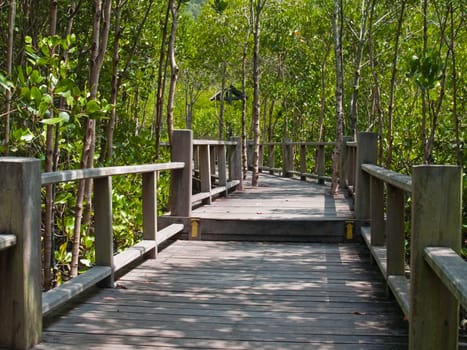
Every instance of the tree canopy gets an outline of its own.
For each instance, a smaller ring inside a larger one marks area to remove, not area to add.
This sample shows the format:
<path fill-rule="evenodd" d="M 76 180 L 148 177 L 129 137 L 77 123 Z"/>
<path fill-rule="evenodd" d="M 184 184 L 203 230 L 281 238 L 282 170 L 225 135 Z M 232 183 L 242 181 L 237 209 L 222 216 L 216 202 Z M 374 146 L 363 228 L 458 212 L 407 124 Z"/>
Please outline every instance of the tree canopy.
<path fill-rule="evenodd" d="M 50 1 L 10 0 L 0 3 L 0 84 L 0 152 L 5 155 L 24 155 L 44 159 L 44 170 L 150 162 L 166 157 L 160 142 L 169 141 L 172 128 L 192 128 L 196 138 L 223 138 L 227 135 L 239 135 L 257 142 L 289 139 L 297 141 L 333 141 L 360 131 L 373 131 L 379 134 L 379 162 L 396 171 L 408 173 L 413 165 L 422 163 L 457 164 L 467 169 L 464 153 L 466 130 L 467 14 L 463 0 L 418 1 L 334 0 L 137 0 Z M 210 97 L 230 86 L 239 88 L 242 103 L 224 104 L 224 98 L 210 102 Z M 71 219 L 60 227 L 67 243 L 73 240 Z M 49 199 L 57 206 L 71 200 L 64 193 Z M 89 198 L 88 187 L 82 187 L 84 219 Z M 73 226 L 85 234 L 77 243 L 85 244 L 87 224 Z M 336 129 L 340 117 L 342 126 Z"/>

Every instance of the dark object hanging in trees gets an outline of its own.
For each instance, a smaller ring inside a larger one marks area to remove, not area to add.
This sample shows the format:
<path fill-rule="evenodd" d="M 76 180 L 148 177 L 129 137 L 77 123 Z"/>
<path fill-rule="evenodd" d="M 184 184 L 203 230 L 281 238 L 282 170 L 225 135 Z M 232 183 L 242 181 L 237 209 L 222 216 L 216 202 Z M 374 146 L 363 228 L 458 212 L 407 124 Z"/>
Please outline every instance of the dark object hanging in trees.
<path fill-rule="evenodd" d="M 232 101 L 238 100 L 242 100 L 244 96 L 243 93 L 232 85 L 229 86 L 231 87 L 224 89 L 224 100 L 231 105 Z M 221 99 L 221 91 L 219 91 L 210 98 L 210 101 L 220 101 Z"/>

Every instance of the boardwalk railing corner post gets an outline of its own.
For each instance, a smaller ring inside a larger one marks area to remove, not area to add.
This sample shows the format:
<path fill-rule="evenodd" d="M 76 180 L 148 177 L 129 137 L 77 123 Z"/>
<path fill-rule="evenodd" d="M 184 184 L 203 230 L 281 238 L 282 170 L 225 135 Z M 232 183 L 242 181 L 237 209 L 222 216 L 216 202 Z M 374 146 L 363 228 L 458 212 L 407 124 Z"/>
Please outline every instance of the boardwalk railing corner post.
<path fill-rule="evenodd" d="M 376 164 L 377 156 L 377 134 L 369 132 L 362 132 L 357 134 L 357 147 L 356 168 L 357 170 L 356 175 L 355 216 L 357 220 L 365 221 L 370 218 L 370 175 L 363 171 L 361 165 L 364 164 Z"/>
<path fill-rule="evenodd" d="M 429 246 L 448 247 L 459 253 L 461 243 L 462 203 L 462 173 L 460 168 L 456 166 L 446 166 L 424 165 L 413 167 L 412 194 L 411 277 L 409 332 L 409 349 L 458 349 L 459 303 L 426 262 L 424 254 L 424 249 Z"/>
<path fill-rule="evenodd" d="M 185 217 L 186 218 L 191 217 L 192 205 L 191 197 L 192 195 L 192 171 L 193 143 L 192 130 L 174 130 L 173 135 L 173 142 L 171 150 L 171 157 L 173 162 L 184 162 L 185 164 L 184 168 L 175 170 L 172 171 L 169 204 L 172 217 L 173 216 Z"/>
<path fill-rule="evenodd" d="M 16 245 L 0 252 L 0 348 L 21 349 L 28 349 L 41 341 L 42 333 L 42 299 L 41 276 L 41 242 L 40 238 L 41 216 L 41 169 L 39 160 L 30 158 L 5 157 L 0 159 L 0 234 L 14 234 L 16 238 Z"/>

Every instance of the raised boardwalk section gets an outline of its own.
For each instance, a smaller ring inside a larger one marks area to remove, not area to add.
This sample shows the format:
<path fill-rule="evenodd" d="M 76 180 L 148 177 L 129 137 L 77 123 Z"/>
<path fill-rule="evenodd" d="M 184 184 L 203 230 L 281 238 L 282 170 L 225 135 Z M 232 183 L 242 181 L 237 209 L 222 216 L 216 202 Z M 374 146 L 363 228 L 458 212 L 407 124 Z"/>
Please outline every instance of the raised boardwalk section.
<path fill-rule="evenodd" d="M 157 260 L 148 260 L 118 281 L 118 289 L 101 289 L 47 325 L 44 334 L 44 342 L 34 349 L 146 349 L 173 348 L 196 349 L 407 349 L 407 327 L 396 304 L 387 299 L 385 286 L 379 274 L 373 269 L 368 269 L 369 254 L 360 244 L 312 244 L 178 241 L 159 254 Z"/>
<path fill-rule="evenodd" d="M 342 193 L 330 195 L 330 185 L 320 185 L 315 180 L 311 182 L 279 177 L 262 173 L 260 177 L 260 185 L 252 188 L 247 182 L 244 191 L 236 191 L 227 197 L 219 198 L 210 205 L 201 207 L 193 211 L 192 216 L 200 219 L 201 239 L 228 240 L 323 242 L 345 242 L 345 221 L 353 221 L 353 216 L 351 199 L 345 197 Z"/>

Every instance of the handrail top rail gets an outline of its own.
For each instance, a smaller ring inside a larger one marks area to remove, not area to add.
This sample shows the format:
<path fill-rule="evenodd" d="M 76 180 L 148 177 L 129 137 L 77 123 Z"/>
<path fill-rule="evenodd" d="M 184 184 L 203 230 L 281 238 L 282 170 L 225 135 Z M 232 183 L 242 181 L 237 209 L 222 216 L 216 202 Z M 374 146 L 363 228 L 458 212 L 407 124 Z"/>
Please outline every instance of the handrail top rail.
<path fill-rule="evenodd" d="M 196 146 L 204 146 L 209 145 L 216 146 L 236 146 L 238 142 L 234 141 L 230 141 L 214 140 L 208 140 L 198 139 L 194 139 L 193 141 L 193 145 Z"/>
<path fill-rule="evenodd" d="M 424 250 L 424 258 L 444 284 L 462 305 L 465 309 L 467 306 L 467 264 L 453 249 L 446 247 L 426 247 Z"/>
<path fill-rule="evenodd" d="M 411 176 L 405 175 L 382 167 L 372 164 L 362 164 L 362 170 L 374 177 L 387 183 L 395 187 L 404 190 L 405 192 L 412 193 L 412 180 Z"/>
<path fill-rule="evenodd" d="M 261 145 L 266 146 L 282 145 L 286 144 L 287 145 L 298 146 L 302 145 L 309 146 L 331 146 L 336 144 L 332 141 L 330 142 L 307 141 L 301 142 L 293 141 L 295 142 L 289 141 L 284 141 L 280 142 L 266 142 L 260 143 Z"/>
<path fill-rule="evenodd" d="M 172 170 L 184 168 L 185 164 L 184 162 L 169 162 L 165 163 L 161 163 L 137 165 L 118 166 L 94 168 L 81 169 L 52 172 L 42 173 L 41 177 L 42 181 L 41 182 L 42 186 L 56 183 L 73 181 L 96 178 L 111 176 L 144 173 L 167 170 Z"/>

